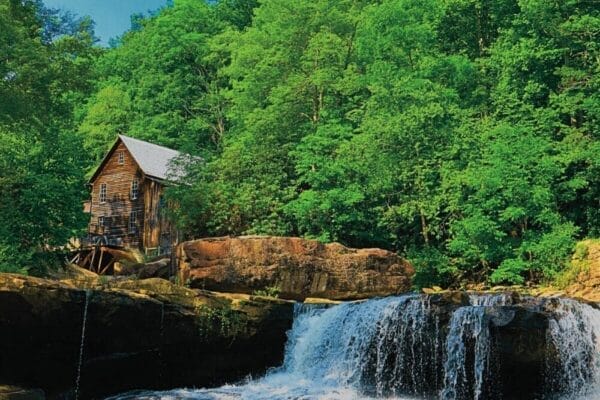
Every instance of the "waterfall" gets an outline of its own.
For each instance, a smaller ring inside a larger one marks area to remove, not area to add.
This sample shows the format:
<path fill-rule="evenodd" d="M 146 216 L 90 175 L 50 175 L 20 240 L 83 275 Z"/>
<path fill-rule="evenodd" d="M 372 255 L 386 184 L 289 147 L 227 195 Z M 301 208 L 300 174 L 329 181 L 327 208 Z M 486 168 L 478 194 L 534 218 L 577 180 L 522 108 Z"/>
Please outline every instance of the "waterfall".
<path fill-rule="evenodd" d="M 412 295 L 373 300 L 363 303 L 349 303 L 323 310 L 309 310 L 298 315 L 294 327 L 289 337 L 283 370 L 295 374 L 301 374 L 309 379 L 324 380 L 327 385 L 338 384 L 362 390 L 379 397 L 401 393 L 421 394 L 433 391 L 442 350 L 441 339 L 435 332 L 437 327 L 435 316 L 429 312 L 430 306 L 427 297 Z"/>
<path fill-rule="evenodd" d="M 444 365 L 444 388 L 441 394 L 442 400 L 453 400 L 459 398 L 471 398 L 475 400 L 480 400 L 482 395 L 485 375 L 489 369 L 488 363 L 490 354 L 490 333 L 484 306 L 469 306 L 460 308 L 453 313 L 450 323 L 450 327 L 446 342 L 446 361 Z M 471 380 L 467 373 L 467 342 L 474 342 L 474 353 L 473 372 L 474 387 L 468 384 Z"/>
<path fill-rule="evenodd" d="M 81 374 L 82 365 L 83 361 L 84 349 L 85 337 L 85 333 L 87 318 L 89 302 L 91 295 L 91 290 L 85 290 L 85 297 L 83 313 L 81 335 L 80 344 L 76 378 L 75 385 L 75 392 L 74 396 L 76 400 L 79 398 L 79 394 Z"/>
<path fill-rule="evenodd" d="M 543 315 L 540 332 L 547 332 L 546 340 L 541 339 L 542 346 L 549 346 L 547 382 L 535 399 L 586 400 L 600 399 L 600 390 L 593 382 L 600 382 L 600 311 L 574 300 L 518 298 L 508 294 L 474 295 L 468 297 L 468 303 L 461 299 L 450 300 L 434 295 L 408 295 L 375 299 L 357 303 L 321 306 L 299 304 L 295 306 L 293 327 L 288 333 L 283 365 L 270 371 L 262 378 L 214 389 L 174 390 L 166 392 L 146 392 L 116 397 L 120 399 L 168 399 L 315 400 L 319 399 L 336 400 L 392 399 L 495 400 L 503 398 L 496 364 L 499 360 L 494 337 L 502 327 L 511 322 L 519 309 L 526 318 Z M 540 372 L 544 373 L 544 356 L 540 360 Z"/>
<path fill-rule="evenodd" d="M 164 329 L 165 307 L 165 303 L 161 302 L 160 312 L 159 333 L 158 354 L 159 361 L 159 365 L 158 374 L 160 380 L 163 376 L 163 371 L 165 367 L 164 356 L 163 358 L 164 335 Z"/>
<path fill-rule="evenodd" d="M 490 375 L 489 361 L 491 353 L 491 345 L 489 325 L 489 319 L 486 314 L 485 308 L 511 305 L 513 301 L 510 293 L 486 294 L 471 293 L 469 297 L 470 306 L 460 307 L 451 315 L 450 326 L 446 340 L 446 360 L 444 364 L 444 387 L 440 394 L 442 400 L 453 400 L 459 398 L 471 398 L 475 400 L 483 399 L 485 379 Z M 470 342 L 473 346 L 473 367 L 472 376 L 469 376 L 467 369 L 468 361 L 467 346 Z"/>
<path fill-rule="evenodd" d="M 553 310 L 552 317 L 549 322 L 548 340 L 555 349 L 558 360 L 550 360 L 547 373 L 548 386 L 564 394 L 569 398 L 576 398 L 587 399 L 592 397 L 600 399 L 600 311 L 571 299 L 555 299 L 547 307 Z M 588 384 L 593 381 L 595 385 Z"/>
<path fill-rule="evenodd" d="M 482 306 L 486 307 L 499 306 L 506 306 L 512 304 L 512 297 L 510 293 L 487 294 L 483 294 L 471 293 L 469 296 L 469 301 L 472 306 Z"/>

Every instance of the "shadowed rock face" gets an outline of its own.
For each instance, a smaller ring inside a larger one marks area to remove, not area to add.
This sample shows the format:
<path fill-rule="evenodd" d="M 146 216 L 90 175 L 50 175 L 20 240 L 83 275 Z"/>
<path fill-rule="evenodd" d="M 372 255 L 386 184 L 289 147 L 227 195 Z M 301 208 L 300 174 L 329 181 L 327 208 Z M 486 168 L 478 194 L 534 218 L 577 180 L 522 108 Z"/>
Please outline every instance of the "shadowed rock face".
<path fill-rule="evenodd" d="M 267 287 L 276 287 L 281 290 L 280 297 L 301 300 L 307 297 L 321 297 L 331 299 L 355 299 L 398 294 L 409 291 L 414 271 L 410 263 L 393 253 L 382 249 L 356 249 L 348 248 L 336 243 L 325 244 L 312 240 L 290 237 L 247 236 L 245 237 L 231 237 L 209 238 L 182 243 L 178 249 L 178 259 L 180 275 L 184 281 L 190 281 L 192 286 L 218 291 L 248 293 Z"/>
<path fill-rule="evenodd" d="M 548 328 L 548 315 L 522 306 L 490 308 L 489 313 L 490 319 L 490 331 L 492 351 L 490 357 L 490 372 L 502 379 L 492 382 L 486 387 L 489 399 L 534 399 L 542 394 L 544 389 L 546 368 L 553 360 L 547 360 L 546 355 L 551 346 L 546 339 L 546 332 Z"/>
<path fill-rule="evenodd" d="M 282 362 L 286 332 L 291 326 L 293 315 L 293 303 L 241 295 L 219 295 L 182 288 L 160 279 L 114 283 L 110 288 L 95 287 L 87 291 L 64 283 L 14 275 L 0 274 L 0 383 L 43 389 L 50 399 L 74 391 L 79 361 L 82 327 L 86 298 L 88 303 L 81 371 L 79 398 L 95 398 L 137 388 L 170 388 L 184 386 L 210 386 L 239 379 L 250 373 L 259 373 Z"/>

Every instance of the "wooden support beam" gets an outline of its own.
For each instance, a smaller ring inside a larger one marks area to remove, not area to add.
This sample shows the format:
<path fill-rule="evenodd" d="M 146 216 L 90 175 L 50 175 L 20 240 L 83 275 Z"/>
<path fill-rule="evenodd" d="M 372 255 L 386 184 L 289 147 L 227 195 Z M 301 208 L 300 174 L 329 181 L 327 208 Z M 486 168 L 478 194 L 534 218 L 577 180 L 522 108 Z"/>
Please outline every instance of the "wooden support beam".
<path fill-rule="evenodd" d="M 90 251 L 86 256 L 82 262 L 81 264 L 77 264 L 80 266 L 86 268 L 86 265 L 87 267 L 89 261 L 92 256 L 92 251 Z"/>
<path fill-rule="evenodd" d="M 96 255 L 96 251 L 97 247 L 94 247 L 91 254 L 92 254 L 91 260 L 89 266 L 89 270 L 93 270 L 94 266 L 94 260 Z"/>
<path fill-rule="evenodd" d="M 71 264 L 77 264 L 78 260 L 79 261 L 81 253 L 79 250 L 75 255 L 70 261 Z"/>
<path fill-rule="evenodd" d="M 99 273 L 99 275 L 102 275 L 107 272 L 110 267 L 111 266 L 115 263 L 115 259 L 112 259 Z"/>
<path fill-rule="evenodd" d="M 104 250 L 101 248 L 99 261 L 98 264 L 96 271 L 97 273 L 101 273 L 100 272 L 102 266 L 102 262 L 104 254 Z"/>

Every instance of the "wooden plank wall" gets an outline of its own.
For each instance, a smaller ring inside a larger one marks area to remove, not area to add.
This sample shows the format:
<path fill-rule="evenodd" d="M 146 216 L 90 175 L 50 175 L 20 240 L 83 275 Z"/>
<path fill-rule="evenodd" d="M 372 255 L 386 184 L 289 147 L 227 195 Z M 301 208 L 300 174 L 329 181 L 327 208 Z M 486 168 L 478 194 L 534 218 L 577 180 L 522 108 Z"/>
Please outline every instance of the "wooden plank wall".
<path fill-rule="evenodd" d="M 91 219 L 89 229 L 90 234 L 105 235 L 110 238 L 121 237 L 125 246 L 138 247 L 142 244 L 144 213 L 144 195 L 145 182 L 143 174 L 124 145 L 120 143 L 105 164 L 101 172 L 92 184 L 91 193 Z M 138 230 L 134 233 L 129 232 L 129 218 L 131 211 L 137 211 Z M 139 179 L 139 194 L 137 200 L 131 200 L 130 192 L 133 179 Z M 107 201 L 100 204 L 100 188 L 102 183 L 107 183 Z M 104 228 L 98 226 L 100 215 L 108 219 L 108 227 Z M 119 152 L 124 152 L 124 165 L 119 164 Z"/>
<path fill-rule="evenodd" d="M 160 236 L 160 229 L 161 227 L 159 221 L 158 209 L 162 192 L 162 185 L 153 180 L 147 179 L 144 183 L 144 201 L 145 205 L 144 216 L 144 221 L 143 244 L 144 248 L 154 248 L 159 246 Z"/>
<path fill-rule="evenodd" d="M 164 209 L 167 205 L 161 199 L 163 195 L 164 187 L 161 183 L 147 178 L 144 183 L 144 224 L 143 245 L 145 249 L 157 249 L 161 247 L 160 252 L 163 253 L 169 251 L 175 239 L 171 230 L 171 224 Z"/>

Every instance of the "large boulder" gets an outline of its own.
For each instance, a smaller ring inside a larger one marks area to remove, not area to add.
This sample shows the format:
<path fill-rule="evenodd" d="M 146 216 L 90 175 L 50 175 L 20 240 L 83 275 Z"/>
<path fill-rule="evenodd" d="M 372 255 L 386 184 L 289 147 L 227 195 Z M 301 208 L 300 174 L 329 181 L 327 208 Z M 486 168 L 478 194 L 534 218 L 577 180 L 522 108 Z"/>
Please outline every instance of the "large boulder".
<path fill-rule="evenodd" d="M 158 279 L 123 281 L 53 281 L 11 274 L 0 274 L 0 385 L 40 388 L 51 398 L 72 397 L 78 385 L 79 398 L 93 398 L 137 388 L 161 389 L 185 386 L 208 386 L 235 381 L 251 373 L 256 374 L 282 362 L 286 333 L 293 320 L 293 302 L 242 295 L 224 295 L 189 289 Z"/>
<path fill-rule="evenodd" d="M 194 287 L 218 291 L 248 293 L 275 286 L 280 292 L 280 297 L 301 300 L 307 297 L 318 297 L 330 299 L 356 299 L 397 294 L 410 290 L 412 277 L 414 271 L 410 263 L 393 252 L 377 248 L 361 249 L 348 248 L 337 243 L 325 244 L 316 241 L 293 237 L 245 236 L 208 238 L 181 243 L 177 253 L 180 279 Z"/>

